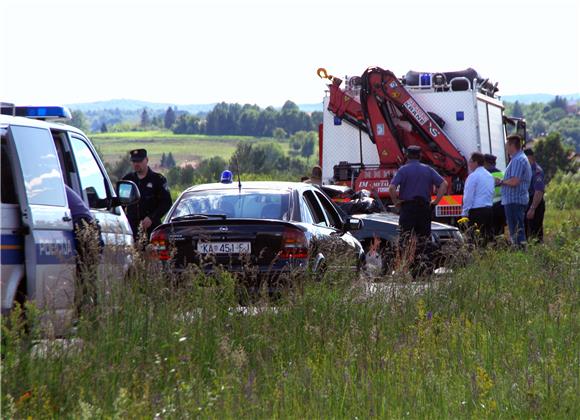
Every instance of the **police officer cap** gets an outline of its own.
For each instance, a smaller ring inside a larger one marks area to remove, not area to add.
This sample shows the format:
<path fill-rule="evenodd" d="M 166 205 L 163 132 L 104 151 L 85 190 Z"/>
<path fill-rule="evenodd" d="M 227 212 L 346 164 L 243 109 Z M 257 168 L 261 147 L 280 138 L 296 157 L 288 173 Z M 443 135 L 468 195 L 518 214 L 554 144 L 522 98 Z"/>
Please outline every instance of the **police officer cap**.
<path fill-rule="evenodd" d="M 146 149 L 134 149 L 129 152 L 131 161 L 135 162 L 139 162 L 143 160 L 147 157 L 147 153 Z"/>
<path fill-rule="evenodd" d="M 484 157 L 484 161 L 488 163 L 495 164 L 497 159 L 497 157 L 491 154 L 485 154 Z"/>
<path fill-rule="evenodd" d="M 412 156 L 419 156 L 421 152 L 421 148 L 420 147 L 415 145 L 412 145 L 407 148 L 407 155 Z"/>

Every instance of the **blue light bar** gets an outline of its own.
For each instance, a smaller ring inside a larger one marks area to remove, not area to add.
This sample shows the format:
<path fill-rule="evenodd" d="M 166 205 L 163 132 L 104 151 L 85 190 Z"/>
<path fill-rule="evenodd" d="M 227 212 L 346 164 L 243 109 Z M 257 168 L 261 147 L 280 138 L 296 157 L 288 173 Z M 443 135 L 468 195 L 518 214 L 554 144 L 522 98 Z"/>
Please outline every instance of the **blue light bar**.
<path fill-rule="evenodd" d="M 426 87 L 431 86 L 431 74 L 429 73 L 424 73 L 420 74 L 420 86 L 422 87 Z"/>
<path fill-rule="evenodd" d="M 233 179 L 233 174 L 232 172 L 228 170 L 224 170 L 221 175 L 220 180 L 221 183 L 227 184 L 232 183 Z"/>
<path fill-rule="evenodd" d="M 45 120 L 52 119 L 72 119 L 71 113 L 66 107 L 58 106 L 15 106 L 15 115 L 18 116 L 37 119 Z"/>

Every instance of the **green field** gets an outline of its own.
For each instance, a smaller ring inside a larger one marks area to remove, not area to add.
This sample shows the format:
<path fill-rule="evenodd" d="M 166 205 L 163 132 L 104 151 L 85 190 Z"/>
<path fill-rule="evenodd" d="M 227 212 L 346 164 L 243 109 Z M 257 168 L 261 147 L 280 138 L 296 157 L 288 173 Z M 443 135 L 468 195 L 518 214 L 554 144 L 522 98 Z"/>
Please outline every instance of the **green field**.
<path fill-rule="evenodd" d="M 437 280 L 422 283 L 422 292 L 403 278 L 397 278 L 390 288 L 369 295 L 362 280 L 347 273 L 328 273 L 322 281 L 303 278 L 279 300 L 269 301 L 267 297 L 245 310 L 239 310 L 234 280 L 227 272 L 210 277 L 192 274 L 175 283 L 144 261 L 137 259 L 134 274 L 109 292 L 99 294 L 97 306 L 86 311 L 70 341 L 37 341 L 36 311 L 28 309 L 29 330 L 25 329 L 16 311 L 9 322 L 3 319 L 2 382 L 2 418 L 297 418 L 362 418 L 554 418 L 571 419 L 580 417 L 580 279 L 579 221 L 577 214 L 549 211 L 549 221 L 571 219 L 549 228 L 547 245 L 530 245 L 527 251 L 502 249 L 471 253 L 469 263 Z"/>
<path fill-rule="evenodd" d="M 153 166 L 159 163 L 163 153 L 172 153 L 178 165 L 197 162 L 203 159 L 215 156 L 219 156 L 227 160 L 231 157 L 238 143 L 245 141 L 258 142 L 277 141 L 271 138 L 259 138 L 247 136 L 218 136 L 196 135 L 178 135 L 168 131 L 137 131 L 133 132 L 121 132 L 99 133 L 91 135 L 91 139 L 106 162 L 112 163 L 124 156 L 130 150 L 138 148 L 147 148 L 150 161 Z M 288 142 L 280 143 L 284 150 L 288 150 Z"/>

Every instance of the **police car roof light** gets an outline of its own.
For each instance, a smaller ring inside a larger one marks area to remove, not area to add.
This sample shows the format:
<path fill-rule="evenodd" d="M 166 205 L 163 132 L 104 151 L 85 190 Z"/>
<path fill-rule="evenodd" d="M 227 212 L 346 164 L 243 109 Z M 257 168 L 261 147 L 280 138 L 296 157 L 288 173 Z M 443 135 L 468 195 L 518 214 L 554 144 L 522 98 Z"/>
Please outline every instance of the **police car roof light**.
<path fill-rule="evenodd" d="M 233 176 L 232 172 L 228 170 L 224 170 L 221 175 L 220 180 L 221 183 L 228 184 L 233 182 Z"/>
<path fill-rule="evenodd" d="M 72 115 L 68 108 L 60 106 L 15 106 L 15 115 L 18 116 L 37 119 L 43 120 L 66 119 L 72 119 Z"/>

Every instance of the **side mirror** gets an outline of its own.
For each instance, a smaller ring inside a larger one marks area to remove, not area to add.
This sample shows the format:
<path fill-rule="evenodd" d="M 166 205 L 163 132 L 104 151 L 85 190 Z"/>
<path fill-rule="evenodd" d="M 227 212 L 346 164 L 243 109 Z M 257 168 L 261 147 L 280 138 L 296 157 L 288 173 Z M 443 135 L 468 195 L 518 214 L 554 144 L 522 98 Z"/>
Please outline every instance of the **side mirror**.
<path fill-rule="evenodd" d="M 137 203 L 140 199 L 140 193 L 138 188 L 136 184 L 131 181 L 123 180 L 117 182 L 116 186 L 116 190 L 117 196 L 112 199 L 112 207 L 120 206 L 128 206 Z"/>
<path fill-rule="evenodd" d="M 357 218 L 349 217 L 345 222 L 343 226 L 343 230 L 346 231 L 354 231 L 359 230 L 363 228 L 364 224 L 363 220 Z"/>

